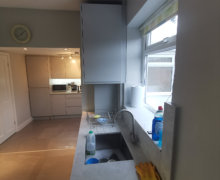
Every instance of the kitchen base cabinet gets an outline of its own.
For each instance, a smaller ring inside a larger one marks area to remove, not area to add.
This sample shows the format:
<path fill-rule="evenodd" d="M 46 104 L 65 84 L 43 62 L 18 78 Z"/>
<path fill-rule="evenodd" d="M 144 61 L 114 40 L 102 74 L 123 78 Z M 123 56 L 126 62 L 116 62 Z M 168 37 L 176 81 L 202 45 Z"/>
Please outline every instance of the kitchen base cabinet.
<path fill-rule="evenodd" d="M 65 95 L 51 95 L 51 103 L 52 111 L 52 115 L 64 115 L 66 114 L 65 103 Z"/>
<path fill-rule="evenodd" d="M 60 93 L 62 94 L 51 94 L 51 102 L 52 116 L 60 116 L 79 115 L 82 113 L 81 102 L 81 94 L 64 94 Z"/>
<path fill-rule="evenodd" d="M 66 114 L 68 115 L 70 115 L 77 114 L 75 115 L 80 114 L 82 113 L 82 108 L 80 107 L 66 107 Z"/>
<path fill-rule="evenodd" d="M 76 114 L 81 114 L 82 112 L 82 107 L 81 109 L 82 105 L 81 94 L 69 94 L 71 95 L 66 95 L 66 113 L 67 115 Z"/>

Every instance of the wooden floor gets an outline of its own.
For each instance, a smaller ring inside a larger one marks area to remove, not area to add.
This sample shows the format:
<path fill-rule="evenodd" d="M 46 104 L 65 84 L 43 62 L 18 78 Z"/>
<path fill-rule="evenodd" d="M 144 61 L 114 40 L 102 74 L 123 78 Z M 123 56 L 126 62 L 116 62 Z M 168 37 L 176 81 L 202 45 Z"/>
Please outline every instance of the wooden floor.
<path fill-rule="evenodd" d="M 38 120 L 34 121 L 22 130 L 15 134 L 2 144 L 0 146 L 0 180 L 69 180 L 71 172 L 78 133 L 80 122 L 80 118 L 76 118 L 72 119 L 44 120 Z"/>

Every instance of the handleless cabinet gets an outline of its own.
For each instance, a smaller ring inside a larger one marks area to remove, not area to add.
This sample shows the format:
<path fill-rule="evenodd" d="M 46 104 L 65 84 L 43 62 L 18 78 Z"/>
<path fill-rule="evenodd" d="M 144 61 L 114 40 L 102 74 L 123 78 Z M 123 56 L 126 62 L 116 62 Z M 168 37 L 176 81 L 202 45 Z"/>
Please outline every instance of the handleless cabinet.
<path fill-rule="evenodd" d="M 61 57 L 57 57 L 53 56 L 55 57 L 50 57 L 50 62 L 51 78 L 54 79 L 65 79 L 66 77 L 66 65 L 65 60 L 60 58 Z"/>
<path fill-rule="evenodd" d="M 52 115 L 65 115 L 66 112 L 65 107 L 65 95 L 51 95 L 51 103 Z"/>
<path fill-rule="evenodd" d="M 47 56 L 26 56 L 26 63 L 27 69 L 28 83 L 29 87 L 49 87 L 49 57 Z"/>
<path fill-rule="evenodd" d="M 66 115 L 80 115 L 82 112 L 81 94 L 64 94 L 60 93 L 62 94 L 51 94 L 51 103 L 52 115 L 54 116 L 61 115 L 65 116 Z"/>
<path fill-rule="evenodd" d="M 81 77 L 80 56 L 74 57 L 71 58 L 73 59 L 69 59 L 69 57 L 64 57 L 66 58 L 62 59 L 59 57 L 54 57 L 50 56 L 50 66 L 51 78 L 54 79 L 80 79 Z"/>
<path fill-rule="evenodd" d="M 102 84 L 106 83 L 109 84 L 120 83 L 124 82 L 125 78 L 125 67 L 126 37 L 126 27 L 125 22 L 123 18 L 122 7 L 121 5 L 99 4 L 85 4 L 87 3 L 81 5 L 81 25 L 82 47 L 82 63 L 83 77 L 82 79 L 84 84 Z"/>

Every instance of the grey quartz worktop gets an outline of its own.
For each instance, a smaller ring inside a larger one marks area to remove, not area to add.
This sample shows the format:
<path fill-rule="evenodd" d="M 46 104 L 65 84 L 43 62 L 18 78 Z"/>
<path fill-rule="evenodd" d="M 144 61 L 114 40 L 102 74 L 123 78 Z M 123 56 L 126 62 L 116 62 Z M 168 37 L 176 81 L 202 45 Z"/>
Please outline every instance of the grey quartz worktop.
<path fill-rule="evenodd" d="M 112 180 L 112 179 L 116 180 L 120 180 L 124 179 L 129 180 L 138 180 L 138 178 L 135 169 L 135 164 L 141 161 L 143 156 L 141 150 L 136 146 L 132 145 L 128 137 L 129 132 L 128 134 L 123 128 L 119 128 L 118 124 L 112 127 L 113 126 L 96 126 L 95 128 L 91 127 L 86 119 L 87 115 L 87 112 L 83 112 L 82 115 L 77 144 L 74 161 L 73 167 L 72 169 L 71 180 Z M 121 132 L 127 144 L 134 159 L 134 160 L 121 161 L 106 163 L 97 164 L 89 165 L 85 165 L 85 153 L 86 137 L 89 131 L 89 130 L 93 130 L 95 134 L 111 133 L 120 132 Z"/>

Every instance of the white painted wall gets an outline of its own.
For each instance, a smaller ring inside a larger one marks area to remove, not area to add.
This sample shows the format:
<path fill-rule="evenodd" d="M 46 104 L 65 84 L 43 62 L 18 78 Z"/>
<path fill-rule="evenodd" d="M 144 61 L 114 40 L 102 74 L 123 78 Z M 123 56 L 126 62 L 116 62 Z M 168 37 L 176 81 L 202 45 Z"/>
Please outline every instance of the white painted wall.
<path fill-rule="evenodd" d="M 13 85 L 14 89 L 15 103 L 16 108 L 17 122 L 18 130 L 22 129 L 22 128 L 32 120 L 30 110 L 29 97 L 27 80 L 26 67 L 25 60 L 25 56 L 20 54 L 12 54 L 11 52 L 10 56 L 12 73 Z"/>
<path fill-rule="evenodd" d="M 0 8 L 0 37 L 1 41 L 0 42 L 0 46 L 5 47 L 18 47 L 22 46 L 31 47 L 67 47 L 80 48 L 80 16 L 79 12 L 73 11 L 66 11 L 44 10 L 23 9 L 17 8 Z M 32 34 L 32 38 L 30 42 L 24 45 L 18 44 L 11 38 L 10 33 L 11 28 L 16 24 L 23 24 L 27 25 L 30 29 Z"/>
<path fill-rule="evenodd" d="M 129 27 L 137 28 L 144 23 L 147 19 L 166 2 L 171 1 L 173 0 L 128 0 L 127 3 L 127 23 Z"/>
<path fill-rule="evenodd" d="M 136 14 L 141 8 L 147 0 L 134 0 L 136 1 L 132 0 L 127 0 L 126 4 L 127 3 L 126 7 L 127 5 L 127 24 L 129 24 L 129 23 Z"/>
<path fill-rule="evenodd" d="M 127 28 L 127 58 L 126 77 L 126 81 L 124 89 L 125 91 L 124 101 L 126 105 L 129 105 L 130 104 L 130 100 L 131 92 L 130 90 L 132 85 L 140 85 L 141 79 L 141 70 L 142 52 L 142 38 L 140 33 L 138 29 L 134 28 Z"/>
<path fill-rule="evenodd" d="M 176 52 L 176 69 L 173 90 L 173 102 L 179 108 L 177 113 L 176 126 L 175 152 L 174 157 L 174 180 L 211 180 L 220 179 L 219 162 L 220 164 L 220 118 L 219 114 L 220 88 L 220 10 L 220 1 L 218 0 L 205 1 L 197 0 L 179 0 L 179 22 Z"/>

